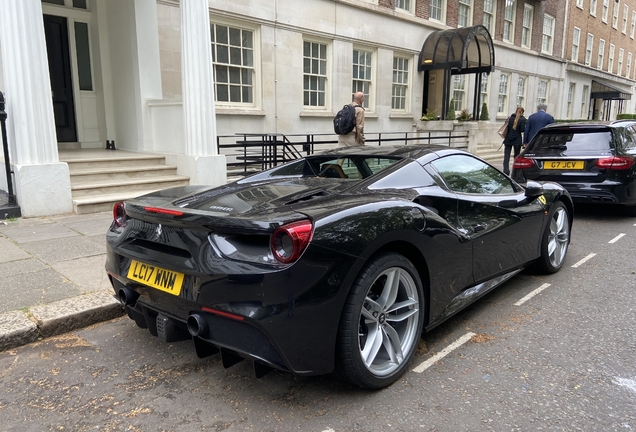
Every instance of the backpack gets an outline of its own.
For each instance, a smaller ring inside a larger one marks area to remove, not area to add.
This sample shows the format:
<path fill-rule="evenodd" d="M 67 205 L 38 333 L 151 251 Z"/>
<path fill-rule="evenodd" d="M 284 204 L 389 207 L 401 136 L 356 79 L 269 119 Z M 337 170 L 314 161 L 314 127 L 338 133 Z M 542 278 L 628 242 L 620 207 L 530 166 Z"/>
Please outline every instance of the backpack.
<path fill-rule="evenodd" d="M 337 113 L 333 120 L 334 128 L 334 132 L 339 135 L 346 135 L 350 133 L 354 128 L 356 123 L 355 112 L 355 107 L 349 104 L 347 104 Z"/>

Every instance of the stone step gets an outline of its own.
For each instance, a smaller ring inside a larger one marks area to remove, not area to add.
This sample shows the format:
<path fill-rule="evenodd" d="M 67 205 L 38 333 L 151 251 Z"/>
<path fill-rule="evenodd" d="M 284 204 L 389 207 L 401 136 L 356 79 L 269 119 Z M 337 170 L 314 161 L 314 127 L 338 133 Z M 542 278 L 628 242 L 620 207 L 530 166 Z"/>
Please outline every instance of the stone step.
<path fill-rule="evenodd" d="M 139 154 L 139 155 L 127 153 L 126 155 L 119 156 L 115 155 L 104 157 L 69 159 L 64 160 L 68 165 L 71 173 L 77 170 L 94 169 L 100 168 L 101 169 L 123 167 L 131 167 L 155 165 L 161 165 L 165 164 L 165 157 L 160 155 L 147 155 Z"/>
<path fill-rule="evenodd" d="M 73 201 L 74 212 L 77 214 L 85 214 L 102 212 L 107 211 L 112 211 L 114 204 L 118 202 L 130 199 L 156 191 L 157 189 L 145 189 L 147 190 L 128 191 L 113 193 L 108 193 L 96 194 L 84 197 L 74 198 Z"/>
<path fill-rule="evenodd" d="M 140 166 L 136 166 L 134 170 L 129 167 L 107 167 L 97 166 L 93 168 L 74 169 L 70 172 L 71 184 L 74 185 L 94 181 L 103 181 L 117 179 L 127 179 L 142 178 L 157 177 L 173 175 L 177 175 L 177 168 L 173 166 L 163 165 L 144 165 Z"/>
<path fill-rule="evenodd" d="M 81 197 L 85 197 L 93 195 L 99 195 L 109 193 L 116 193 L 129 191 L 134 192 L 151 189 L 156 190 L 177 186 L 189 185 L 189 177 L 176 175 L 169 176 L 159 176 L 135 179 L 127 179 L 121 178 L 114 180 L 103 180 L 82 182 L 71 186 L 72 195 L 73 199 Z"/>

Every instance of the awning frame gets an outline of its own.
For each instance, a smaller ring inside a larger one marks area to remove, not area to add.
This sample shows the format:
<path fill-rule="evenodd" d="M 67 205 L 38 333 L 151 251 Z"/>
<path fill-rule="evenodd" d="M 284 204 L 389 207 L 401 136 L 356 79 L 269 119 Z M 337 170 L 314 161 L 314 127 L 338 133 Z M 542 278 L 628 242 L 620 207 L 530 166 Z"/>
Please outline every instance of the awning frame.
<path fill-rule="evenodd" d="M 427 84 L 430 71 L 444 69 L 444 75 L 442 106 L 442 113 L 446 113 L 450 104 L 449 96 L 451 75 L 475 73 L 476 77 L 475 93 L 473 103 L 473 119 L 477 120 L 479 109 L 478 105 L 481 82 L 481 74 L 494 71 L 495 59 L 493 43 L 488 29 L 482 25 L 457 28 L 432 32 L 426 39 L 423 45 L 418 58 L 418 71 L 424 71 L 424 89 L 422 113 L 427 109 L 428 91 Z"/>

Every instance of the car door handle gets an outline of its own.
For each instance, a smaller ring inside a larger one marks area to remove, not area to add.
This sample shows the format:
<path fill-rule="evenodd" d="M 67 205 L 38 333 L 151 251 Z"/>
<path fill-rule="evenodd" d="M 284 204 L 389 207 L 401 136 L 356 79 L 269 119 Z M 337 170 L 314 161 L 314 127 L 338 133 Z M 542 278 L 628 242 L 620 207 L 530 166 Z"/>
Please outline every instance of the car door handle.
<path fill-rule="evenodd" d="M 485 230 L 486 227 L 484 225 L 480 224 L 473 226 L 473 232 L 476 233 L 480 231 Z"/>

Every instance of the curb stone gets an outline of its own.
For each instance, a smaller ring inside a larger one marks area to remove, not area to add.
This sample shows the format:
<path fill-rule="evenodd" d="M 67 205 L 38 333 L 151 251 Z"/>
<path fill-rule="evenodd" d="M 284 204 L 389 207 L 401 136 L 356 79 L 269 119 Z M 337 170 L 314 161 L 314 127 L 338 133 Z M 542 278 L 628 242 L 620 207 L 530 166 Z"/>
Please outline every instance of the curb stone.
<path fill-rule="evenodd" d="M 42 338 L 57 335 L 75 330 L 101 322 L 116 318 L 123 315 L 123 309 L 120 304 L 111 293 L 104 291 L 74 297 L 30 308 L 28 313 L 32 316 L 31 320 L 23 311 L 16 311 L 0 314 L 0 351 L 24 345 Z"/>
<path fill-rule="evenodd" d="M 28 317 L 23 311 L 13 311 L 0 314 L 0 351 L 6 350 L 27 344 L 35 341 L 39 338 L 39 333 L 36 324 L 28 318 Z"/>

